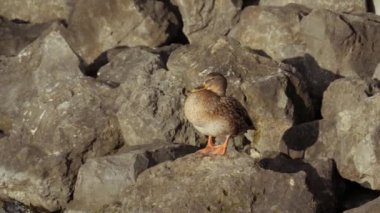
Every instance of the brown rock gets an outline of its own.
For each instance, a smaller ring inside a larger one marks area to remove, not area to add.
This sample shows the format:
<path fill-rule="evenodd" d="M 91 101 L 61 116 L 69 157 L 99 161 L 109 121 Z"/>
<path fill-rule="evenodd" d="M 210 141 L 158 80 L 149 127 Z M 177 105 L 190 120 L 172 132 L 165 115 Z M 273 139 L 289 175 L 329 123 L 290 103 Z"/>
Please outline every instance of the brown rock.
<path fill-rule="evenodd" d="M 318 9 L 322 8 L 331 10 L 339 12 L 354 13 L 367 12 L 366 5 L 366 1 L 364 0 L 347 0 L 343 1 L 337 0 L 322 0 L 318 1 L 310 0 L 261 0 L 259 5 L 266 6 L 284 6 L 290 3 L 292 3 L 301 4 L 313 9 Z"/>
<path fill-rule="evenodd" d="M 380 59 L 380 41 L 378 36 L 380 29 L 379 18 L 371 14 L 361 15 L 354 15 L 334 13 L 328 10 L 315 10 L 301 21 L 301 29 L 304 41 L 307 47 L 305 61 L 306 71 L 305 75 L 308 79 L 312 89 L 312 93 L 320 97 L 331 81 L 341 76 L 348 77 L 360 77 L 367 80 L 371 78 Z"/>
<path fill-rule="evenodd" d="M 90 1 L 78 0 L 75 5 L 75 9 L 69 19 L 69 26 L 71 45 L 76 52 L 82 57 L 87 64 L 92 63 L 100 54 L 109 49 L 119 46 L 141 46 L 156 47 L 166 42 L 170 36 L 175 34 L 178 26 L 177 19 L 173 13 L 169 11 L 166 5 L 161 1 L 134 1 L 130 0 L 124 1 L 108 1 L 98 0 Z"/>
<path fill-rule="evenodd" d="M 203 0 L 199 1 L 195 0 L 188 0 L 184 1 L 178 0 L 173 0 L 173 4 L 177 6 L 181 14 L 183 21 L 184 26 L 183 30 L 188 39 L 191 43 L 203 43 L 207 44 L 215 38 L 221 35 L 226 35 L 232 27 L 238 20 L 238 16 L 242 6 L 242 0 Z"/>
<path fill-rule="evenodd" d="M 183 85 L 169 72 L 163 68 L 163 60 L 158 53 L 152 53 L 146 49 L 134 48 L 129 48 L 110 53 L 110 63 L 100 69 L 98 79 L 105 82 L 112 82 L 121 85 L 110 91 L 110 96 L 116 95 L 112 102 L 114 106 L 121 129 L 125 144 L 130 145 L 135 145 L 148 144 L 158 142 L 173 142 L 190 144 L 195 145 L 199 143 L 195 140 L 199 137 L 195 133 L 195 131 L 185 120 L 182 109 L 185 97 L 183 94 Z"/>
<path fill-rule="evenodd" d="M 305 173 L 301 172 L 292 174 L 276 173 L 268 170 L 264 170 L 257 167 L 253 159 L 243 154 L 231 153 L 226 156 L 219 157 L 215 156 L 202 158 L 199 154 L 189 155 L 171 162 L 163 163 L 144 172 L 139 176 L 135 185 L 128 187 L 124 194 L 122 212 L 227 212 L 264 212 L 269 210 L 283 212 L 315 212 L 315 205 L 312 194 L 308 190 L 305 183 Z"/>
<path fill-rule="evenodd" d="M 67 20 L 70 13 L 72 9 L 72 0 L 56 0 L 52 1 L 38 0 L 20 0 L 16 1 L 10 0 L 2 0 L 0 10 L 0 15 L 7 18 L 11 20 L 21 20 L 27 22 L 38 23 L 42 23 L 51 21 L 56 20 Z"/>
<path fill-rule="evenodd" d="M 299 5 L 292 4 L 284 7 L 258 6 L 253 6 L 247 7 L 241 12 L 239 23 L 234 26 L 228 35 L 236 39 L 244 46 L 254 49 L 262 50 L 263 51 L 274 59 L 279 60 L 288 59 L 298 57 L 303 57 L 305 51 L 305 47 L 300 30 L 301 26 L 300 23 L 303 17 L 307 15 L 311 10 Z"/>
<path fill-rule="evenodd" d="M 150 144 L 152 145 L 147 145 L 131 147 L 126 147 L 125 150 L 120 150 L 118 154 L 97 158 L 88 159 L 85 164 L 80 168 L 77 179 L 75 188 L 74 199 L 69 208 L 68 212 L 73 211 L 73 212 L 78 211 L 88 212 L 100 208 L 104 205 L 117 201 L 121 198 L 120 196 L 126 187 L 135 183 L 139 174 L 150 167 L 162 162 L 175 159 L 176 158 L 195 151 L 197 147 L 175 144 Z"/>
<path fill-rule="evenodd" d="M 368 87 L 365 81 L 358 79 L 339 79 L 332 83 L 325 93 L 322 109 L 323 120 L 313 127 L 317 127 L 318 135 L 314 145 L 309 147 L 306 151 L 305 159 L 334 159 L 337 165 L 337 168 L 342 177 L 361 184 L 363 186 L 372 189 L 380 189 L 380 184 L 377 177 L 380 169 L 378 159 L 380 149 L 378 145 L 379 135 L 378 131 L 380 124 L 378 117 L 380 106 L 380 95 L 378 94 L 368 97 L 365 91 Z M 304 132 L 304 128 L 294 127 L 299 129 L 293 131 Z M 315 140 L 315 136 L 309 138 Z"/>
<path fill-rule="evenodd" d="M 84 78 L 79 69 L 79 60 L 63 38 L 60 26 L 54 25 L 16 56 L 9 59 L 9 65 L 17 65 L 13 67 L 6 67 L 5 72 L 12 72 L 11 79 L 21 79 L 21 82 L 16 82 L 17 87 L 13 90 L 8 90 L 10 97 L 5 104 L 15 104 L 18 108 L 11 111 L 3 111 L 10 119 L 9 137 L 2 138 L 0 142 L 0 197 L 4 199 L 14 199 L 26 204 L 51 211 L 55 211 L 64 207 L 70 198 L 76 174 L 81 164 L 87 157 L 104 155 L 110 152 L 119 145 L 119 130 L 116 118 L 103 109 L 102 98 L 97 94 L 101 89 L 93 79 Z M 15 82 L 7 82 L 4 88 L 14 88 L 9 85 Z M 11 103 L 12 99 L 17 101 Z"/>

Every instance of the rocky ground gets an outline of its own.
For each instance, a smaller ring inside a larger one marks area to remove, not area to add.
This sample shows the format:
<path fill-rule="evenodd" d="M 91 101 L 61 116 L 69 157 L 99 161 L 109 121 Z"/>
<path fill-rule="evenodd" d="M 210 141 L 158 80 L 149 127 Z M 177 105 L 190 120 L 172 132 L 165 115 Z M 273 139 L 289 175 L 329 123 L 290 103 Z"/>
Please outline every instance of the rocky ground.
<path fill-rule="evenodd" d="M 149 1 L 59 0 L 55 1 L 35 0 L 1 0 L 0 8 L 0 212 L 64 212 L 69 213 L 92 212 L 277 212 L 378 212 L 380 204 L 380 21 L 378 1 L 352 0 L 341 1 L 287 0 L 155 0 Z M 226 156 L 204 156 L 194 152 L 206 143 L 206 137 L 198 134 L 185 118 L 182 108 L 189 90 L 200 84 L 206 74 L 215 71 L 227 76 L 229 87 L 227 93 L 237 98 L 247 109 L 257 129 L 234 138 Z"/>

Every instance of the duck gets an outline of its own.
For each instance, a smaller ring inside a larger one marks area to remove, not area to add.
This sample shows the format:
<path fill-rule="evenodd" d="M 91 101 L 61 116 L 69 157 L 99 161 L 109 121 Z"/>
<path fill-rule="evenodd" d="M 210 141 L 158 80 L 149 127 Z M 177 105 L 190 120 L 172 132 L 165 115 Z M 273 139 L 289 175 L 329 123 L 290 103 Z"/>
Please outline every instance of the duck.
<path fill-rule="evenodd" d="M 194 127 L 197 131 L 204 135 L 208 136 L 207 146 L 202 149 L 198 150 L 198 152 L 204 154 L 225 155 L 228 145 L 229 139 L 234 136 L 241 134 L 250 129 L 255 129 L 254 125 L 247 111 L 239 101 L 230 96 L 226 96 L 227 80 L 221 73 L 214 72 L 207 75 L 202 85 L 193 89 L 185 100 L 184 107 L 184 113 L 186 118 Z M 216 146 L 212 140 L 217 137 L 225 137 L 224 143 Z"/>

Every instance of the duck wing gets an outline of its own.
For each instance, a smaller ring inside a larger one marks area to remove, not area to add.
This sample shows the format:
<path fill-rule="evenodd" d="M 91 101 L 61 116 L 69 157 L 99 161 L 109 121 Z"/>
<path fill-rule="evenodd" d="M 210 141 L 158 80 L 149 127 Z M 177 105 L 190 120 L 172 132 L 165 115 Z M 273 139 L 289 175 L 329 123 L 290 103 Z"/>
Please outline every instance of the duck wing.
<path fill-rule="evenodd" d="M 233 124 L 234 122 L 235 130 L 235 134 L 245 131 L 249 129 L 255 129 L 254 125 L 247 111 L 244 107 L 239 101 L 232 97 L 221 97 L 220 101 L 220 105 L 221 111 L 224 111 L 224 113 Z"/>

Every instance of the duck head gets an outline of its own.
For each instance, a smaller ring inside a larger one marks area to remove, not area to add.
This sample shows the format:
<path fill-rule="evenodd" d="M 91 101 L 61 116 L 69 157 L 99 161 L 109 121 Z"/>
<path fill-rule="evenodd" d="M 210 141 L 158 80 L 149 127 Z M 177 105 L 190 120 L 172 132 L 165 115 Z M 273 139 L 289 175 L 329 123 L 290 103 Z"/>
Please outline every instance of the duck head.
<path fill-rule="evenodd" d="M 205 80 L 202 85 L 192 90 L 192 92 L 195 92 L 203 90 L 208 90 L 213 92 L 220 96 L 225 96 L 227 85 L 227 81 L 225 77 L 222 74 L 218 73 L 211 73 L 206 76 Z"/>

